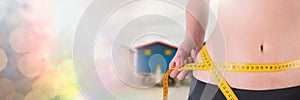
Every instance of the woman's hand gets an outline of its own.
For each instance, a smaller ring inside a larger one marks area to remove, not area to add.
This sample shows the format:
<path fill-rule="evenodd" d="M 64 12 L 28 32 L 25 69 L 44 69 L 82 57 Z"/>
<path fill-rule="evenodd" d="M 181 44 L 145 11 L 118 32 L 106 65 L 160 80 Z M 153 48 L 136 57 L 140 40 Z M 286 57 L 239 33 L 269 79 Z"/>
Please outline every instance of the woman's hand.
<path fill-rule="evenodd" d="M 179 68 L 188 63 L 192 63 L 194 62 L 197 55 L 197 53 L 195 49 L 190 49 L 192 50 L 188 51 L 182 48 L 178 48 L 178 49 L 175 56 L 174 57 L 171 61 L 169 67 L 169 68 L 173 68 L 175 67 Z M 190 73 L 189 75 L 190 71 L 188 70 L 175 70 L 171 72 L 170 76 L 173 78 L 179 78 L 177 79 L 181 80 L 185 78 L 190 78 Z"/>
<path fill-rule="evenodd" d="M 179 47 L 176 54 L 170 63 L 169 68 L 173 68 L 175 67 L 179 68 L 186 64 L 187 63 L 193 63 L 197 55 L 197 51 L 201 49 L 203 42 L 204 42 L 205 30 L 206 29 L 209 15 L 209 7 L 207 1 L 208 0 L 189 0 L 187 7 L 186 16 L 186 31 L 185 38 L 181 45 Z M 173 78 L 177 78 L 180 80 L 191 77 L 188 75 L 190 71 L 183 70 L 181 71 L 175 70 L 169 75 Z"/>

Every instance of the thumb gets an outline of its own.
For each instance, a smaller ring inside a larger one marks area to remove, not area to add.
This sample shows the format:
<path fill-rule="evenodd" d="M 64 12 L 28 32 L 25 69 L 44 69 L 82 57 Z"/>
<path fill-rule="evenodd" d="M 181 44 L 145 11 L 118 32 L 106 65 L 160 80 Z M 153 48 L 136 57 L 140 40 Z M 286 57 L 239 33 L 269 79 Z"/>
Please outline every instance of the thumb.
<path fill-rule="evenodd" d="M 172 60 L 169 65 L 169 68 L 174 68 L 175 66 L 175 61 Z"/>

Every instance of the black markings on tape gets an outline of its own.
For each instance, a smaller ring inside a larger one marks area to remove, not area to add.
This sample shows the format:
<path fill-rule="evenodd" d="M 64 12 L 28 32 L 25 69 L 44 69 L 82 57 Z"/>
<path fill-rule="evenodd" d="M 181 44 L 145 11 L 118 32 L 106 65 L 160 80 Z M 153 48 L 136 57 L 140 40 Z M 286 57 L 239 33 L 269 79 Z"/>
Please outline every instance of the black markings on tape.
<path fill-rule="evenodd" d="M 275 71 L 286 70 L 290 68 L 300 68 L 300 60 L 297 60 L 293 62 L 280 63 L 276 64 L 247 64 L 227 63 L 213 63 L 205 50 L 201 50 L 203 51 L 200 51 L 202 59 L 203 59 L 203 63 L 199 63 L 189 64 L 179 69 L 174 68 L 167 71 L 163 84 L 164 84 L 164 98 L 167 98 L 168 93 L 168 76 L 171 72 L 173 70 L 203 70 L 200 68 L 203 68 L 205 70 L 209 70 L 212 75 L 213 73 L 213 77 L 216 82 L 224 95 L 225 95 L 226 99 L 232 100 L 236 100 L 238 99 L 235 95 L 226 81 L 217 69 L 224 68 L 227 70 L 225 71 L 250 72 L 271 72 Z"/>

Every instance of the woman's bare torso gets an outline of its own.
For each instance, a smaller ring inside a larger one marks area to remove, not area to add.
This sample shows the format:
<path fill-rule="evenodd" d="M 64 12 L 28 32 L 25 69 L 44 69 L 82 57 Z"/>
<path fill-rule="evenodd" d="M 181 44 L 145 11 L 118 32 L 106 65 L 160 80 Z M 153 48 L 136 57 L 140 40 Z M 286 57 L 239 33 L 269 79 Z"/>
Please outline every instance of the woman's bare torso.
<path fill-rule="evenodd" d="M 224 34 L 225 44 L 225 62 L 251 63 L 268 63 L 283 62 L 298 59 L 300 59 L 300 0 L 220 0 L 219 7 L 219 22 Z M 300 69 L 294 69 L 296 70 L 291 70 L 279 72 L 265 73 L 254 73 L 232 72 L 224 72 L 224 76 L 231 87 L 239 88 L 241 89 L 258 90 L 275 89 L 296 86 L 300 86 Z M 206 71 L 194 71 L 194 76 L 199 80 L 207 82 L 210 74 Z M 215 40 L 208 40 L 207 45 L 208 50 L 216 48 L 217 45 L 210 45 L 210 42 Z M 212 51 L 208 51 L 210 55 Z M 201 59 L 197 60 L 201 62 Z"/>

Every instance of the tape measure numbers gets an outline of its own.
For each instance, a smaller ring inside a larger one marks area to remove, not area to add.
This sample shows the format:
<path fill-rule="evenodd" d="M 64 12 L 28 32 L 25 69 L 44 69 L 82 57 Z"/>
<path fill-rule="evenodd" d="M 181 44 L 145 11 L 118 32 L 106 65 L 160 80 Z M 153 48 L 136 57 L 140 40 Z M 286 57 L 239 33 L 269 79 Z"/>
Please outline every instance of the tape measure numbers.
<path fill-rule="evenodd" d="M 238 99 L 226 81 L 223 77 L 219 70 L 214 65 L 211 58 L 209 56 L 205 46 L 204 46 L 202 50 L 200 52 L 201 55 L 204 55 L 202 56 L 201 57 L 203 61 L 204 63 L 205 61 L 206 66 L 212 68 L 209 70 L 211 75 L 212 75 L 214 80 L 223 94 L 226 98 L 228 100 L 238 100 Z"/>
<path fill-rule="evenodd" d="M 221 91 L 226 98 L 228 100 L 238 100 L 237 96 L 236 96 L 232 90 L 229 85 L 223 77 L 219 70 L 220 69 L 222 69 L 222 71 L 231 72 L 273 72 L 284 71 L 284 70 L 300 68 L 300 60 L 295 60 L 286 62 L 278 63 L 264 64 L 256 63 L 258 64 L 252 63 L 223 63 L 213 62 L 208 53 L 205 46 L 204 45 L 200 52 L 200 56 L 201 56 L 203 62 L 202 62 L 187 64 L 180 68 L 172 68 L 168 70 L 165 74 L 163 81 L 163 100 L 167 100 L 168 96 L 168 77 L 173 70 L 208 70 Z"/>

